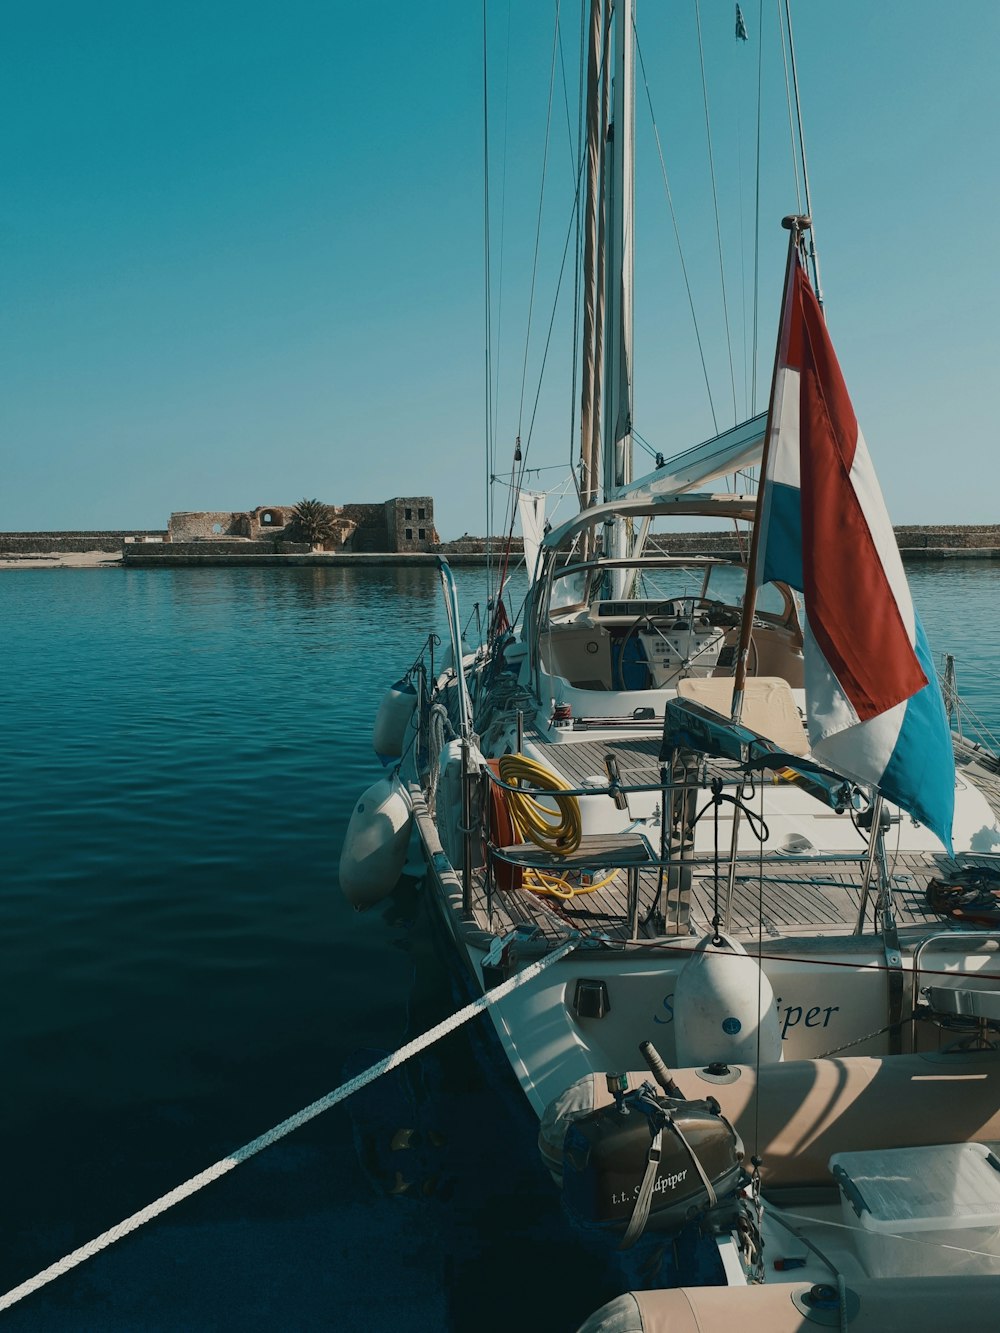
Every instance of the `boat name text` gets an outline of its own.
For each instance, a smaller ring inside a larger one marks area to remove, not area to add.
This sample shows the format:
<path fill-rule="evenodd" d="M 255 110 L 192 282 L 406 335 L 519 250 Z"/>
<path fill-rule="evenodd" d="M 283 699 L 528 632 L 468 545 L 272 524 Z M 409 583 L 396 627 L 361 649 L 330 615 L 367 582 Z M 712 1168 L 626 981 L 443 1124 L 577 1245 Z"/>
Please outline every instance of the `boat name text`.
<path fill-rule="evenodd" d="M 688 1172 L 685 1168 L 683 1171 L 666 1175 L 657 1179 L 653 1187 L 653 1193 L 660 1193 L 674 1189 L 686 1178 Z M 630 1195 L 627 1191 L 612 1193 L 612 1205 L 619 1205 L 634 1201 L 640 1191 L 641 1185 L 636 1183 Z"/>
<path fill-rule="evenodd" d="M 808 1008 L 790 1004 L 783 1007 L 780 996 L 776 1001 L 782 1040 L 787 1040 L 789 1031 L 801 1024 L 808 1028 L 828 1028 L 833 1014 L 840 1011 L 840 1005 L 824 1006 L 817 1005 Z M 654 1014 L 652 1020 L 656 1024 L 665 1025 L 674 1022 L 674 992 L 663 997 L 662 1004 L 664 1015 Z"/>

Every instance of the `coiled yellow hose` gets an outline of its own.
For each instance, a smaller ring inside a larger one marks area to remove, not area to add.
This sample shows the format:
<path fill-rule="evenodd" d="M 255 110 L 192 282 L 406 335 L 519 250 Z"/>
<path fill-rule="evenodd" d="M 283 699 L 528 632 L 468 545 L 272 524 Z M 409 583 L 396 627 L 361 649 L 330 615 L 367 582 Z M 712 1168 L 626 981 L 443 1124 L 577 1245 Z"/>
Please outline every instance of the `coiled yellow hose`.
<path fill-rule="evenodd" d="M 513 830 L 521 842 L 530 841 L 544 851 L 557 855 L 569 855 L 579 847 L 582 835 L 582 821 L 579 800 L 568 793 L 568 786 L 559 776 L 537 762 L 516 753 L 500 757 L 499 772 L 502 781 L 509 786 L 525 786 L 552 793 L 555 810 L 543 805 L 528 792 L 503 790 Z M 563 876 L 549 875 L 535 869 L 525 869 L 525 880 L 532 891 L 563 899 L 570 899 L 579 894 L 593 892 L 614 878 L 614 872 L 596 883 L 584 886 L 574 885 Z"/>
<path fill-rule="evenodd" d="M 537 762 L 517 754 L 501 756 L 499 763 L 500 777 L 507 786 L 524 786 L 552 792 L 556 811 L 544 806 L 527 792 L 504 791 L 512 824 L 521 841 L 531 841 L 545 851 L 558 855 L 568 855 L 579 847 L 582 834 L 582 825 L 579 801 L 575 796 L 562 794 L 568 790 L 567 784 L 557 775 Z"/>

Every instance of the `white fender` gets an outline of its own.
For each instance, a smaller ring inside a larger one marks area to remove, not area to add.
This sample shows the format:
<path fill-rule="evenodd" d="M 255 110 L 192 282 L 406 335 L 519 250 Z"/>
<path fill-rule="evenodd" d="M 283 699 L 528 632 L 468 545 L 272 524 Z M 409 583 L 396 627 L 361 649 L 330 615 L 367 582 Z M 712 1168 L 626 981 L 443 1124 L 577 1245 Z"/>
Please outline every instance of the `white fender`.
<path fill-rule="evenodd" d="M 398 882 L 405 863 L 413 813 L 405 790 L 397 777 L 384 777 L 367 789 L 354 808 L 345 838 L 340 859 L 340 885 L 347 899 L 358 910 L 365 910 L 385 898 Z"/>
<path fill-rule="evenodd" d="M 720 934 L 717 942 L 710 934 L 700 940 L 680 971 L 676 984 L 674 1001 L 676 1056 L 677 1066 L 702 1065 L 714 1062 L 756 1064 L 758 1051 L 762 1062 L 775 1062 L 781 1059 L 781 1036 L 772 988 L 766 976 L 740 943 Z"/>
<path fill-rule="evenodd" d="M 417 696 L 415 686 L 404 678 L 393 684 L 382 698 L 373 727 L 373 748 L 383 763 L 402 756 L 408 726 L 416 706 Z"/>
<path fill-rule="evenodd" d="M 436 803 L 436 813 L 438 832 L 444 852 L 452 866 L 461 868 L 463 861 L 463 834 L 461 830 L 462 792 L 462 742 L 454 738 L 446 744 L 440 753 Z"/>

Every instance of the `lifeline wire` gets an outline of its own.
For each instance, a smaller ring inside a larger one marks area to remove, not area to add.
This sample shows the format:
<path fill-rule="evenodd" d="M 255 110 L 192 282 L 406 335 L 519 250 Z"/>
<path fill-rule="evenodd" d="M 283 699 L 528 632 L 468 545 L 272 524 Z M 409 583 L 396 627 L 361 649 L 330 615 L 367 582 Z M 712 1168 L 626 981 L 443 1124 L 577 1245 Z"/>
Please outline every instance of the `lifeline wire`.
<path fill-rule="evenodd" d="M 518 973 L 345 1083 L 217 1162 L 27 1280 L 0 1296 L 0 1310 L 8 1308 L 122 1238 L 287 1135 L 452 1032 L 570 953 L 580 942 L 580 936 L 574 933 L 562 946 L 529 965 Z"/>

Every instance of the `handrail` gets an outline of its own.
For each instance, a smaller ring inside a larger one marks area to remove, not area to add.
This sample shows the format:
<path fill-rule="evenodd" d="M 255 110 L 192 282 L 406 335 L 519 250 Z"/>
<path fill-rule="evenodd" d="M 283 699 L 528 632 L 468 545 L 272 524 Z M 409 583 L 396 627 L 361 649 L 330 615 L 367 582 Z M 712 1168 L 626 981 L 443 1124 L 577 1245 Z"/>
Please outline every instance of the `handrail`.
<path fill-rule="evenodd" d="M 919 993 L 920 963 L 923 952 L 929 945 L 937 943 L 974 940 L 981 944 L 985 940 L 993 940 L 1000 950 L 1000 931 L 976 930 L 941 931 L 924 938 L 914 951 L 912 962 L 911 987 L 911 1050 L 916 1050 L 916 1016 Z"/>
<path fill-rule="evenodd" d="M 438 564 L 443 590 L 459 698 L 459 723 L 460 735 L 463 740 L 468 740 L 471 735 L 471 718 L 472 710 L 463 668 L 462 640 L 457 587 L 453 574 L 447 561 L 443 557 L 438 557 Z"/>
<path fill-rule="evenodd" d="M 867 861 L 869 854 L 867 847 L 855 853 L 840 850 L 835 853 L 828 852 L 809 855 L 797 853 L 793 856 L 779 852 L 764 856 L 762 864 L 779 866 L 800 865 L 821 865 L 833 862 L 862 863 Z M 559 795 L 579 797 L 607 797 L 612 800 L 617 792 L 624 795 L 658 793 L 664 792 L 664 784 L 622 784 L 568 788 L 560 788 Z M 552 798 L 553 792 L 547 789 L 506 783 L 489 766 L 480 770 L 489 783 L 502 790 L 538 798 Z M 670 791 L 704 791 L 702 783 L 667 784 Z M 692 865 L 714 866 L 714 857 L 706 853 L 689 858 Z M 646 868 L 670 865 L 670 861 L 654 859 L 646 863 Z M 486 843 L 494 851 L 498 846 L 487 835 Z M 757 865 L 761 859 L 758 852 L 752 859 Z M 634 825 L 639 821 L 632 821 L 628 828 L 634 830 Z"/>

